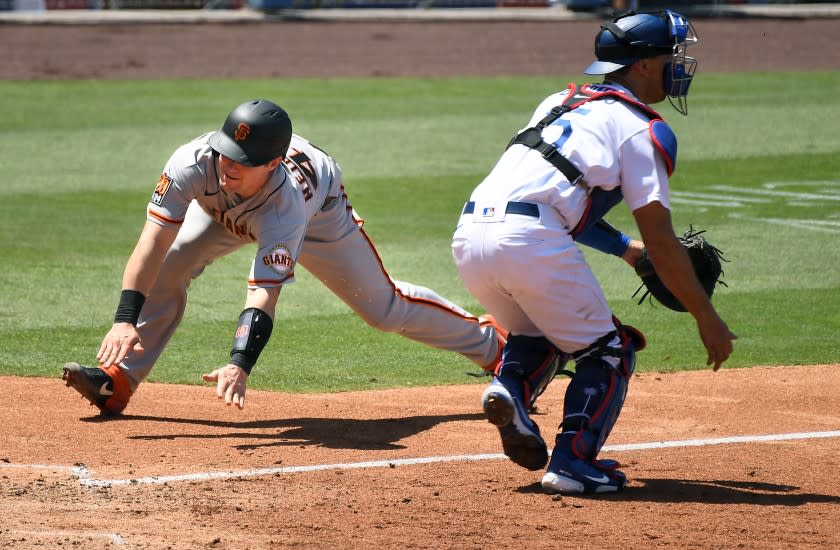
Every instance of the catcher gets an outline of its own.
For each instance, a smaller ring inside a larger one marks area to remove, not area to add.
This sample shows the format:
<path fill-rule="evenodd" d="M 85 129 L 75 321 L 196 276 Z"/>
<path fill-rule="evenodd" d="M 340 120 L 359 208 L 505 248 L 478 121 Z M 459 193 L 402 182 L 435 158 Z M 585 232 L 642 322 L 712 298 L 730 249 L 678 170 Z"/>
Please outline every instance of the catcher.
<path fill-rule="evenodd" d="M 698 40 L 693 27 L 684 16 L 668 10 L 656 13 L 626 13 L 602 25 L 595 38 L 595 60 L 583 72 L 603 76 L 602 84 L 570 84 L 567 89 L 549 95 L 537 106 L 526 126 L 513 137 L 494 167 L 470 195 L 462 211 L 452 241 L 453 257 L 463 282 L 484 308 L 510 331 L 500 365 L 481 399 L 486 419 L 498 428 L 505 454 L 517 464 L 533 471 L 547 466 L 541 485 L 551 493 L 607 493 L 621 491 L 627 480 L 615 461 L 600 459 L 598 455 L 620 414 L 635 366 L 636 353 L 645 347 L 643 335 L 614 317 L 602 289 L 578 247 L 580 237 L 622 201 L 630 209 L 656 275 L 681 306 L 693 316 L 710 365 L 717 371 L 732 353 L 734 335 L 712 305 L 708 291 L 698 279 L 684 243 L 674 232 L 671 219 L 669 181 L 677 162 L 677 138 L 670 126 L 651 106 L 668 98 L 678 113 L 687 114 L 687 96 L 697 64 L 686 52 Z M 576 371 L 565 392 L 562 420 L 549 461 L 546 444 L 528 411 L 558 368 L 573 358 Z"/>

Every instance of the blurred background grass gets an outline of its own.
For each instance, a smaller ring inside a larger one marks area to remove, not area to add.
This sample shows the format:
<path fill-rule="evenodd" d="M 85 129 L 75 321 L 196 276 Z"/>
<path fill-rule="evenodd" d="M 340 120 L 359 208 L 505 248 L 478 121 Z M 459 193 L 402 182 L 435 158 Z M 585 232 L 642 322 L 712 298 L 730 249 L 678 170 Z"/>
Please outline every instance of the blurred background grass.
<path fill-rule="evenodd" d="M 448 246 L 462 204 L 542 98 L 568 82 L 561 78 L 153 81 L 0 82 L 0 164 L 5 178 L 0 190 L 0 255 L 5 263 L 0 282 L 0 374 L 55 377 L 67 359 L 90 363 L 113 317 L 123 267 L 145 219 L 145 206 L 165 161 L 178 145 L 219 125 L 232 107 L 251 97 L 269 97 L 290 111 L 296 131 L 335 156 L 344 169 L 347 190 L 393 277 L 429 286 L 478 314 L 481 310 L 459 281 Z M 840 72 L 807 73 L 808 86 L 799 86 L 793 101 L 780 102 L 778 91 L 802 76 L 790 73 L 704 75 L 692 85 L 689 117 L 678 116 L 666 103 L 657 106 L 681 139 L 678 166 L 673 181 L 675 227 L 701 226 L 726 253 L 726 287 L 719 287 L 714 302 L 739 339 L 727 367 L 840 362 L 836 338 L 840 330 L 840 246 L 840 138 L 828 113 L 839 112 Z M 477 368 L 461 357 L 371 329 L 301 269 L 298 282 L 283 289 L 275 333 L 249 383 L 251 387 L 297 391 L 324 391 L 472 382 Z M 193 285 L 184 322 L 152 374 L 152 381 L 199 383 L 200 374 L 225 363 L 235 323 L 242 306 L 252 246 L 213 264 Z M 639 356 L 639 371 L 705 368 L 705 354 L 691 318 L 632 299 L 639 280 L 619 259 L 586 252 L 619 318 L 644 330 L 650 347 Z M 620 204 L 607 219 L 629 233 L 636 234 L 630 213 Z"/>

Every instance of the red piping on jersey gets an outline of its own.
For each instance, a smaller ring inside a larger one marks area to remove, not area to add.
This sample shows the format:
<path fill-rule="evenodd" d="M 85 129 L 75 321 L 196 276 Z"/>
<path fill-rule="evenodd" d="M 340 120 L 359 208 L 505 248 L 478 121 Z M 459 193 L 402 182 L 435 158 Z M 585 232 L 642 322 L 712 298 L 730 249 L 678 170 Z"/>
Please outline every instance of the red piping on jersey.
<path fill-rule="evenodd" d="M 649 119 L 664 119 L 659 113 L 644 103 L 629 96 L 624 92 L 618 90 L 598 91 L 590 89 L 594 86 L 600 86 L 596 84 L 584 84 L 579 87 L 573 83 L 569 83 L 570 97 L 573 97 L 575 93 L 579 92 L 589 96 L 579 101 L 568 106 L 570 110 L 574 109 L 589 101 L 601 99 L 610 96 L 637 107 L 645 113 Z"/>
<path fill-rule="evenodd" d="M 612 97 L 638 108 L 652 121 L 657 120 L 664 120 L 659 113 L 642 102 L 629 97 L 626 93 L 618 90 L 601 91 L 591 90 L 592 84 L 577 85 L 571 82 L 568 87 L 570 100 L 577 94 L 588 96 L 581 100 L 568 105 L 568 110 L 572 110 L 590 101 Z M 586 225 L 586 221 L 590 213 L 592 202 L 591 197 L 587 197 L 585 212 L 570 233 L 572 237 L 578 235 Z M 649 125 L 648 131 L 653 143 L 665 159 L 668 175 L 673 173 L 673 164 L 661 145 L 653 134 L 651 125 Z"/>
<path fill-rule="evenodd" d="M 579 234 L 583 229 L 586 225 L 586 221 L 590 213 L 592 202 L 591 198 L 587 196 L 586 206 L 585 210 L 583 214 L 578 222 L 572 230 L 570 234 L 573 238 Z"/>

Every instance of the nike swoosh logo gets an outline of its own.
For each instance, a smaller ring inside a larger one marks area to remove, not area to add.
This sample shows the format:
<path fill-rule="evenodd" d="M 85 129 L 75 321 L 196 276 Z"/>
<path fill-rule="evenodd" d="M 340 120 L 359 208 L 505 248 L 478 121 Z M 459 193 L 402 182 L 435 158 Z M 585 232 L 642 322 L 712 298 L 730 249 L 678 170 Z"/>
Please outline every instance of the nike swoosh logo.
<path fill-rule="evenodd" d="M 591 476 L 585 475 L 583 476 L 590 480 L 597 483 L 606 483 L 611 479 L 607 476 L 602 474 L 603 475 L 599 478 L 593 477 Z"/>
<path fill-rule="evenodd" d="M 99 394 L 103 396 L 109 396 L 113 395 L 113 391 L 108 390 L 106 387 L 108 384 L 108 382 L 104 382 L 106 383 L 103 383 L 99 390 Z"/>

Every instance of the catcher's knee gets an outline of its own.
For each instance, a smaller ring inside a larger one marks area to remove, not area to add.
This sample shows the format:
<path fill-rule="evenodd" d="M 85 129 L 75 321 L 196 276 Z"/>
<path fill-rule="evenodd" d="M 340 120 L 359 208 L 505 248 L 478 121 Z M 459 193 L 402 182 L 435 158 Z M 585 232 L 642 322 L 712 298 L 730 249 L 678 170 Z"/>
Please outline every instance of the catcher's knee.
<path fill-rule="evenodd" d="M 547 387 L 558 371 L 563 368 L 568 360 L 568 355 L 561 352 L 545 337 L 533 337 L 518 335 L 509 335 L 502 354 L 502 359 L 495 373 L 498 378 L 505 379 L 518 383 L 524 383 L 525 393 L 524 398 L 531 406 L 536 399 Z"/>

